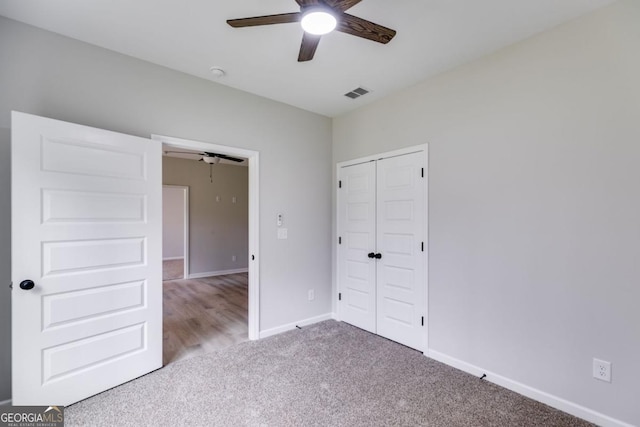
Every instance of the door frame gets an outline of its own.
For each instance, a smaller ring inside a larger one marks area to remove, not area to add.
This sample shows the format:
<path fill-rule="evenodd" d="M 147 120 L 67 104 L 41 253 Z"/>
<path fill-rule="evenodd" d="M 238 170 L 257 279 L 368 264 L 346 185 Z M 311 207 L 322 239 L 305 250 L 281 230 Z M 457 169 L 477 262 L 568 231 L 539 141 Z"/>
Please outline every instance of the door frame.
<path fill-rule="evenodd" d="M 341 231 L 339 221 L 339 211 L 341 192 L 337 190 L 340 177 L 340 170 L 344 167 L 352 166 L 363 163 L 420 152 L 424 152 L 425 176 L 424 222 L 424 238 L 427 243 L 423 252 L 424 270 L 424 297 L 423 301 L 425 314 L 425 322 L 424 327 L 422 351 L 426 354 L 429 348 L 429 299 L 429 227 L 429 200 L 428 196 L 429 180 L 429 166 L 428 143 L 413 146 L 400 149 L 366 156 L 336 163 L 335 180 L 336 197 L 335 214 L 336 221 L 335 252 L 334 258 L 335 266 L 334 279 L 336 292 L 334 301 L 338 301 L 338 295 L 341 291 L 339 282 L 340 270 L 339 253 L 337 244 Z M 337 320 L 341 321 L 341 304 L 338 302 L 336 313 Z"/>
<path fill-rule="evenodd" d="M 259 283 L 260 285 L 259 239 L 259 152 L 257 151 L 205 142 L 167 136 L 152 134 L 151 139 L 159 143 L 168 145 L 175 148 L 202 151 L 212 151 L 231 156 L 248 158 L 249 186 L 248 192 L 249 212 L 248 237 L 249 235 L 248 250 L 248 339 L 258 341 L 260 330 L 259 318 L 260 302 Z"/>
<path fill-rule="evenodd" d="M 189 187 L 181 185 L 168 185 L 162 184 L 163 189 L 170 188 L 182 190 L 183 198 L 183 255 L 183 279 L 188 279 L 190 274 L 189 269 Z M 163 230 L 163 240 L 164 238 L 164 228 Z"/>

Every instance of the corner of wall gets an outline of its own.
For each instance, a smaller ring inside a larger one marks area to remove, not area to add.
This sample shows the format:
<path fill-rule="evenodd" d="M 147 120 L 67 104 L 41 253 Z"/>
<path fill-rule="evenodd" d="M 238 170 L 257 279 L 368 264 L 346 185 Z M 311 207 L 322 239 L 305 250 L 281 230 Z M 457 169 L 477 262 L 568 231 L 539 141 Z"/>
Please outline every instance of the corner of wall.
<path fill-rule="evenodd" d="M 11 290 L 8 286 L 11 282 L 11 176 L 10 129 L 0 127 L 0 340 L 3 344 L 0 348 L 0 405 L 10 402 L 11 392 L 11 346 L 3 343 L 11 343 Z"/>

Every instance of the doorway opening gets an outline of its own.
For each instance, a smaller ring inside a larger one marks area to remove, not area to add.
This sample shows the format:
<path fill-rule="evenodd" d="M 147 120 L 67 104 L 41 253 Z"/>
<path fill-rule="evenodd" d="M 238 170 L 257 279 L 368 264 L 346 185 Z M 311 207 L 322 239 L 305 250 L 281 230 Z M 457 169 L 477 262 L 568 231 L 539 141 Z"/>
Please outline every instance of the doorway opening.
<path fill-rule="evenodd" d="M 153 135 L 152 139 L 163 143 L 164 164 L 170 165 L 169 181 L 163 179 L 164 184 L 188 188 L 189 206 L 184 210 L 190 236 L 189 244 L 185 249 L 184 278 L 165 282 L 165 320 L 163 329 L 165 364 L 189 356 L 225 347 L 247 339 L 253 340 L 259 338 L 259 275 L 257 259 L 258 239 L 258 152 L 196 141 Z"/>
<path fill-rule="evenodd" d="M 163 185 L 163 281 L 181 279 L 187 279 L 189 275 L 189 186 L 167 185 Z"/>

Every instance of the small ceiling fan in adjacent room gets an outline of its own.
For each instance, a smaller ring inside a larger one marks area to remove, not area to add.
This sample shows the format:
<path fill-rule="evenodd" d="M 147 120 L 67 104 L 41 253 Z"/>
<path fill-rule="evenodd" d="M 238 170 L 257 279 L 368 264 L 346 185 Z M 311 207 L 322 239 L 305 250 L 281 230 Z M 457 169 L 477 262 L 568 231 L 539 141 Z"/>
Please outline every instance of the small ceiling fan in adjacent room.
<path fill-rule="evenodd" d="M 199 161 L 203 161 L 209 164 L 215 164 L 219 163 L 222 159 L 240 163 L 244 161 L 244 159 L 211 152 L 205 152 L 197 153 L 199 152 L 176 151 L 164 151 L 165 154 L 174 154 L 191 155 L 202 156 Z"/>
<path fill-rule="evenodd" d="M 299 62 L 310 61 L 314 56 L 322 35 L 326 34 L 334 30 L 381 43 L 386 44 L 396 35 L 396 31 L 344 12 L 363 0 L 295 0 L 300 7 L 300 12 L 289 13 L 227 20 L 228 25 L 236 28 L 277 24 L 300 22 L 304 30 L 302 42 L 298 58 Z"/>
<path fill-rule="evenodd" d="M 227 160 L 233 162 L 242 163 L 246 159 L 239 158 L 217 153 L 207 152 L 203 152 L 173 151 L 165 150 L 164 153 L 165 155 L 172 154 L 189 155 L 200 156 L 202 157 L 198 160 L 209 164 L 209 174 L 210 182 L 213 183 L 213 176 L 212 165 L 219 164 L 221 160 Z"/>

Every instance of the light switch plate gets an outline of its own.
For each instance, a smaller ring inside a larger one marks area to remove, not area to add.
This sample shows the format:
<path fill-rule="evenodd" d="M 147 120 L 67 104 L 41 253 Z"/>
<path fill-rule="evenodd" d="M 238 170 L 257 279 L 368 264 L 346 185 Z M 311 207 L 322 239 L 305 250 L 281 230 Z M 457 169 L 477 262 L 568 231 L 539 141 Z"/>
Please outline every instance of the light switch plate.
<path fill-rule="evenodd" d="M 278 239 L 287 239 L 288 237 L 288 232 L 287 228 L 278 228 L 278 230 L 277 235 Z"/>

